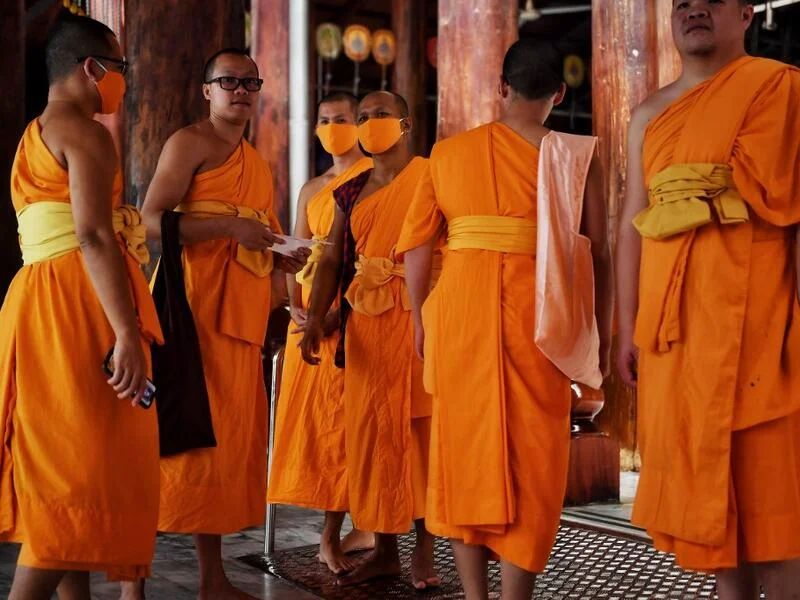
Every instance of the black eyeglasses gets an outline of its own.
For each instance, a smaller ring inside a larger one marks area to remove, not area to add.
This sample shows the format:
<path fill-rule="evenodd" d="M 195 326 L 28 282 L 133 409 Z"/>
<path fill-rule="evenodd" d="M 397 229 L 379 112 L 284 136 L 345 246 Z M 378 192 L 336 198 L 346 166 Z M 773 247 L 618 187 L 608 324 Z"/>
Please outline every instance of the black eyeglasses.
<path fill-rule="evenodd" d="M 118 71 L 119 72 L 124 75 L 129 68 L 129 64 L 127 60 L 97 55 L 92 55 L 90 56 L 85 56 L 77 58 L 76 62 L 80 63 L 84 62 L 87 58 L 91 58 L 96 61 L 106 61 L 116 66 Z"/>
<path fill-rule="evenodd" d="M 260 91 L 263 84 L 263 79 L 250 77 L 248 78 L 239 78 L 231 76 L 220 76 L 205 82 L 207 84 L 218 83 L 221 88 L 226 91 L 235 91 L 241 85 L 248 91 L 253 92 Z"/>

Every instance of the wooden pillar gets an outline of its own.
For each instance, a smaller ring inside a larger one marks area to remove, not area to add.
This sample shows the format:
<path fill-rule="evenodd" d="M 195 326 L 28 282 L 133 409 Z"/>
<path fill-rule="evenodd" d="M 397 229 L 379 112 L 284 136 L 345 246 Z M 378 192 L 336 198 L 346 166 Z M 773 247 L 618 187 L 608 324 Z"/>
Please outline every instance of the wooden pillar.
<path fill-rule="evenodd" d="M 502 69 L 502 63 L 506 50 L 518 37 L 519 3 L 506 0 L 439 0 L 438 49 L 438 140 L 496 119 L 499 115 L 499 99 L 497 90 Z"/>
<path fill-rule="evenodd" d="M 209 56 L 223 47 L 243 45 L 243 15 L 241 3 L 222 0 L 183 0 L 179 2 L 154 2 L 150 0 L 125 0 L 125 49 L 132 66 L 126 79 L 128 90 L 125 103 L 127 152 L 125 157 L 126 197 L 128 202 L 141 206 L 164 143 L 175 130 L 208 116 L 207 104 L 202 95 L 203 65 Z"/>
<path fill-rule="evenodd" d="M 272 171 L 274 182 L 274 208 L 284 230 L 289 231 L 290 199 L 288 195 L 289 145 L 289 0 L 252 0 L 252 54 L 266 82 L 261 92 L 256 117 L 251 128 L 251 138 L 257 150 L 267 160 Z"/>
<path fill-rule="evenodd" d="M 427 104 L 425 96 L 426 87 L 427 60 L 426 55 L 425 0 L 392 0 L 392 28 L 397 40 L 397 54 L 394 70 L 393 90 L 405 98 L 409 106 L 413 122 L 412 140 L 414 153 L 421 155 L 426 153 L 427 133 Z"/>
<path fill-rule="evenodd" d="M 0 39 L 3 39 L 7 56 L 0 64 L 0 79 L 8 93 L 0 94 L 0 121 L 3 125 L 0 129 L 0 213 L 0 303 L 1 305 L 9 284 L 21 263 L 17 234 L 17 223 L 11 202 L 9 181 L 11 169 L 16 149 L 25 126 L 25 29 L 24 20 L 25 4 L 24 0 L 5 0 L 0 8 Z"/>
<path fill-rule="evenodd" d="M 627 130 L 632 110 L 647 97 L 659 88 L 677 77 L 679 62 L 671 42 L 669 23 L 670 0 L 593 0 L 592 36 L 593 40 L 593 118 L 595 133 L 600 138 L 599 153 L 606 179 L 605 183 L 608 202 L 613 247 L 615 243 L 619 211 L 625 191 L 625 173 L 627 161 Z M 636 414 L 635 393 L 623 384 L 615 372 L 605 386 L 605 406 L 598 417 L 599 426 L 620 442 L 622 450 L 622 468 L 627 471 L 637 466 L 635 457 L 636 439 Z"/>

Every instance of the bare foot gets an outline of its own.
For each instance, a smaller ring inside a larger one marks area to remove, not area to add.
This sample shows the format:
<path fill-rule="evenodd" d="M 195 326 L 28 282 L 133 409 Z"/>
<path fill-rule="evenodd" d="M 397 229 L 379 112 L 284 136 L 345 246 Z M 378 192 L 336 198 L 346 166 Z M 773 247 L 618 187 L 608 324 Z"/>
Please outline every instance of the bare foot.
<path fill-rule="evenodd" d="M 341 546 L 342 552 L 346 554 L 352 552 L 375 549 L 375 533 L 363 531 L 354 528 L 344 536 L 341 541 Z"/>
<path fill-rule="evenodd" d="M 224 580 L 217 581 L 205 586 L 201 585 L 200 591 L 198 595 L 198 600 L 257 600 L 259 599 L 235 587 L 226 577 Z"/>
<path fill-rule="evenodd" d="M 121 589 L 120 600 L 145 600 L 145 594 L 144 592 L 145 582 L 144 578 L 134 582 L 124 581 L 120 583 Z"/>
<path fill-rule="evenodd" d="M 430 535 L 418 539 L 411 557 L 411 576 L 412 584 L 415 589 L 421 590 L 440 586 L 441 582 L 440 578 L 437 574 L 434 565 L 434 552 L 433 539 Z"/>
<path fill-rule="evenodd" d="M 396 553 L 383 553 L 373 550 L 349 574 L 342 576 L 337 579 L 337 585 L 345 586 L 357 584 L 374 578 L 388 576 L 396 576 L 401 574 L 401 567 L 399 559 Z"/>
<path fill-rule="evenodd" d="M 338 535 L 330 540 L 323 536 L 320 542 L 320 551 L 317 556 L 320 563 L 326 564 L 331 571 L 337 575 L 351 571 L 356 567 L 356 562 L 345 555 L 340 545 Z"/>

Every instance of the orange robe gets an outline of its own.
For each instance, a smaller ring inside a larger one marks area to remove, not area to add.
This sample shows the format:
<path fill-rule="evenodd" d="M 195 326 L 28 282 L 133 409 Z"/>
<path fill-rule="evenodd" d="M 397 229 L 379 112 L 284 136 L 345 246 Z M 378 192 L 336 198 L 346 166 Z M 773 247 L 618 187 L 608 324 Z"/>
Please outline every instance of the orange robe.
<path fill-rule="evenodd" d="M 442 273 L 424 307 L 426 388 L 434 394 L 426 527 L 434 534 L 488 547 L 504 559 L 534 573 L 544 569 L 557 532 L 566 485 L 569 445 L 570 381 L 534 345 L 535 328 L 534 295 L 536 256 L 466 248 L 445 251 Z M 463 216 L 503 216 L 537 221 L 538 150 L 506 125 L 493 123 L 436 143 L 406 220 L 398 248 L 402 252 L 418 247 L 447 229 L 447 223 Z"/>
<path fill-rule="evenodd" d="M 112 578 L 133 579 L 147 575 L 154 548 L 158 507 L 158 435 L 155 409 L 144 410 L 116 397 L 100 365 L 116 341 L 85 267 L 79 248 L 60 256 L 24 266 L 15 276 L 0 312 L 0 539 L 23 543 L 19 564 L 41 568 L 108 572 Z M 68 173 L 44 145 L 38 120 L 28 126 L 18 148 L 11 175 L 12 200 L 16 210 L 40 201 L 71 202 Z M 125 252 L 126 265 L 140 323 L 143 347 L 149 360 L 149 342 L 161 340 L 161 331 L 144 276 L 135 260 Z M 111 199 L 115 207 L 121 204 L 122 177 L 118 170 Z"/>
<path fill-rule="evenodd" d="M 186 291 L 197 329 L 217 446 L 161 459 L 161 501 L 159 531 L 190 533 L 226 534 L 263 522 L 265 509 L 267 434 L 267 406 L 261 357 L 270 306 L 271 278 L 255 276 L 235 260 L 238 245 L 231 239 L 219 239 L 185 246 L 183 255 Z M 222 166 L 196 175 L 183 202 L 189 211 L 193 202 L 216 200 L 268 213 L 273 231 L 281 230 L 272 210 L 273 186 L 269 167 L 249 143 L 243 141 Z"/>
<path fill-rule="evenodd" d="M 792 247 L 800 206 L 800 71 L 785 64 L 745 56 L 726 66 L 712 78 L 687 92 L 649 124 L 644 143 L 645 180 L 649 182 L 668 167 L 689 163 L 710 163 L 730 166 L 734 187 L 745 201 L 750 220 L 737 224 L 721 224 L 716 216 L 710 224 L 661 240 L 643 238 L 639 306 L 635 340 L 639 348 L 639 426 L 643 466 L 632 521 L 648 529 L 659 549 L 675 553 L 678 562 L 687 569 L 710 570 L 732 567 L 743 561 L 760 562 L 800 557 L 800 378 L 800 306 L 796 297 Z"/>
<path fill-rule="evenodd" d="M 404 278 L 395 276 L 377 291 L 389 308 L 377 315 L 362 314 L 354 308 L 347 323 L 345 343 L 346 365 L 344 372 L 344 404 L 346 459 L 350 515 L 358 529 L 383 533 L 406 533 L 413 519 L 424 518 L 430 429 L 431 399 L 422 384 L 422 363 L 415 358 L 413 347 L 413 328 Z M 388 185 L 360 200 L 353 209 L 350 224 L 357 254 L 372 259 L 393 259 L 402 224 L 420 177 L 426 170 L 427 160 L 416 157 Z M 362 284 L 360 276 L 356 276 L 347 292 L 350 299 Z"/>
<path fill-rule="evenodd" d="M 320 346 L 320 364 L 315 367 L 304 362 L 298 345 L 303 335 L 290 333 L 297 327 L 293 321 L 289 326 L 285 351 L 280 394 L 277 411 L 276 430 L 268 495 L 268 502 L 295 505 L 329 511 L 346 511 L 348 507 L 345 455 L 344 409 L 342 401 L 344 372 L 334 366 L 334 356 L 338 340 L 338 333 L 323 340 Z M 371 158 L 363 158 L 327 183 L 307 204 L 307 216 L 312 235 L 316 239 L 326 239 L 332 225 L 335 207 L 332 191 L 350 179 L 372 166 Z M 302 305 L 307 309 L 311 290 L 309 285 L 302 285 Z"/>

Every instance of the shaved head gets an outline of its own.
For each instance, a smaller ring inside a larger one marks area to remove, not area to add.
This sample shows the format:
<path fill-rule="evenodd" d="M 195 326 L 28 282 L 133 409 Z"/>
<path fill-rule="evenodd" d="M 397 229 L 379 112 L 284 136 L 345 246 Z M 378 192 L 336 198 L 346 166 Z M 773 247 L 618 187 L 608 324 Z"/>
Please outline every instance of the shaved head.
<path fill-rule="evenodd" d="M 258 68 L 255 62 L 247 51 L 239 48 L 225 48 L 213 54 L 206 62 L 203 70 L 204 76 L 204 82 L 208 82 L 213 78 L 216 65 L 219 58 L 226 55 L 245 57 L 250 60 L 255 67 L 256 72 L 258 75 Z"/>
<path fill-rule="evenodd" d="M 529 38 L 523 38 L 514 43 L 507 51 L 503 62 L 502 77 L 512 90 L 527 100 L 539 100 L 553 95 L 561 88 L 563 81 L 563 60 L 559 52 L 551 43 Z"/>
<path fill-rule="evenodd" d="M 409 108 L 405 99 L 400 95 L 391 91 L 375 91 L 367 94 L 361 99 L 362 104 L 367 99 L 386 97 L 391 98 L 391 102 L 393 103 L 397 111 L 399 118 L 404 118 L 409 116 Z"/>
<path fill-rule="evenodd" d="M 85 58 L 93 56 L 100 56 L 113 57 L 115 49 L 114 34 L 112 30 L 100 22 L 87 17 L 70 15 L 61 19 L 52 32 L 47 42 L 45 54 L 49 82 L 52 84 L 70 75 Z"/>
<path fill-rule="evenodd" d="M 317 106 L 317 113 L 323 104 L 330 104 L 342 102 L 347 103 L 354 115 L 356 114 L 359 102 L 355 95 L 345 92 L 334 92 L 322 98 L 322 99 Z"/>

